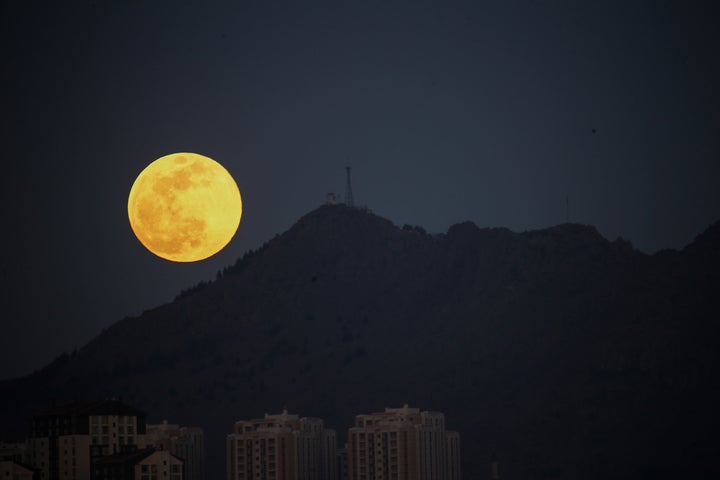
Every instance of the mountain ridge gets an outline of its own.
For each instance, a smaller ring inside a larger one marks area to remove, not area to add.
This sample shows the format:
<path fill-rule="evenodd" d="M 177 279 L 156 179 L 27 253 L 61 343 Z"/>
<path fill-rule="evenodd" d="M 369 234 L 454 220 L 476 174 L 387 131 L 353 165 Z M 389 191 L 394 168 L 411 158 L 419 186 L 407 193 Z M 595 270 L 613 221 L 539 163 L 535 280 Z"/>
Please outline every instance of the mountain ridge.
<path fill-rule="evenodd" d="M 342 438 L 354 415 L 404 403 L 445 412 L 449 428 L 462 432 L 464 478 L 486 478 L 490 453 L 497 454 L 505 478 L 626 478 L 645 475 L 660 479 L 686 469 L 687 458 L 696 459 L 695 473 L 715 473 L 718 468 L 703 460 L 720 450 L 708 427 L 717 423 L 711 405 L 714 399 L 717 329 L 709 314 L 718 285 L 718 222 L 682 250 L 643 254 L 621 239 L 609 242 L 594 227 L 572 224 L 519 233 L 502 228 L 481 228 L 469 221 L 454 225 L 444 234 L 428 234 L 418 227 L 399 227 L 370 212 L 343 206 L 323 206 L 305 215 L 288 230 L 224 270 L 216 280 L 178 296 L 175 301 L 115 323 L 82 348 L 29 377 L 0 383 L 3 433 L 22 433 L 16 412 L 26 415 L 49 400 L 68 401 L 75 397 L 121 396 L 130 404 L 170 420 L 206 428 L 212 477 L 219 475 L 224 464 L 221 442 L 234 421 L 287 407 L 297 414 L 322 417 Z M 664 431 L 702 443 L 704 449 L 692 450 L 690 441 L 660 442 Z M 682 398 L 690 392 L 698 396 L 697 401 Z M 672 452 L 684 451 L 684 458 L 672 458 Z"/>

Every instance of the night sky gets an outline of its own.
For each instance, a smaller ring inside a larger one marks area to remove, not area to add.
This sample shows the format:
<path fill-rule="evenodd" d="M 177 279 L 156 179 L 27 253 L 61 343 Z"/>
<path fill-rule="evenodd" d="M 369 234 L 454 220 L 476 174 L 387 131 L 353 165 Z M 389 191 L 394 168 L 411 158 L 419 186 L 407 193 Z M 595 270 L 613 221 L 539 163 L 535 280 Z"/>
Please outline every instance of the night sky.
<path fill-rule="evenodd" d="M 572 222 L 595 225 L 606 238 L 623 237 L 648 254 L 663 248 L 681 248 L 720 217 L 720 34 L 716 2 L 389 2 L 193 2 L 136 0 L 123 2 L 7 2 L 0 6 L 2 73 L 2 300 L 0 340 L 0 378 L 30 373 L 63 352 L 83 345 L 111 323 L 172 300 L 179 291 L 215 277 L 216 272 L 289 227 L 300 217 L 323 203 L 326 192 L 344 193 L 345 165 L 352 165 L 355 200 L 399 225 L 409 223 L 439 234 L 458 221 L 470 220 L 481 226 L 503 226 L 519 231 L 549 227 L 566 221 L 566 197 Z M 136 175 L 154 159 L 179 150 L 201 153 L 221 162 L 234 176 L 243 195 L 244 214 L 237 236 L 223 252 L 204 262 L 180 265 L 159 259 L 142 248 L 127 224 L 126 199 Z"/>

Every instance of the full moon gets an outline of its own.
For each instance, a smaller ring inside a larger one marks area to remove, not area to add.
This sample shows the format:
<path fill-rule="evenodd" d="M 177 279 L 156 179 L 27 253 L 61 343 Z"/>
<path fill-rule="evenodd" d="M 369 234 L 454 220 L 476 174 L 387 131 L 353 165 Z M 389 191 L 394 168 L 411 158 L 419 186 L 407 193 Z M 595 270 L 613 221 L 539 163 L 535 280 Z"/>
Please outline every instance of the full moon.
<path fill-rule="evenodd" d="M 139 174 L 130 191 L 128 202 L 128 214 L 131 227 L 138 240 L 151 252 L 164 259 L 176 262 L 192 262 L 205 259 L 217 253 L 227 245 L 237 231 L 242 213 L 242 202 L 239 190 L 234 180 L 227 170 L 217 162 L 205 156 L 193 153 L 175 153 L 160 158 L 150 164 Z"/>

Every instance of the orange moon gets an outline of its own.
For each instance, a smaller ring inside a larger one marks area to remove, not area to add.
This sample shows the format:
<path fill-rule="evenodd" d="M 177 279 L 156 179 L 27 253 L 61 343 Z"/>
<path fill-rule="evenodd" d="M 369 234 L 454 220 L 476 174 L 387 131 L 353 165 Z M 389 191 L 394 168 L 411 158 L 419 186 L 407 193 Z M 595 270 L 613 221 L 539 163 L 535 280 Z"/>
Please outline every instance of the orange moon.
<path fill-rule="evenodd" d="M 160 158 L 148 165 L 138 176 L 131 188 L 128 200 L 128 215 L 131 227 L 138 240 L 151 252 L 164 259 L 176 262 L 194 262 L 208 258 L 223 249 L 237 232 L 242 213 L 242 202 L 239 189 L 231 175 L 222 165 L 208 157 L 193 153 L 175 153 Z"/>

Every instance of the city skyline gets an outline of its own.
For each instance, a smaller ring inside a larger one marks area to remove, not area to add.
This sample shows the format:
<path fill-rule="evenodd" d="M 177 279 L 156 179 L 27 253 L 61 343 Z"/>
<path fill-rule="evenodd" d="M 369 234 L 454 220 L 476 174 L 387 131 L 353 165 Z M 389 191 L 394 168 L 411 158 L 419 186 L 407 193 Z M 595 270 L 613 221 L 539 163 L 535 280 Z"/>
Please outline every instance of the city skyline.
<path fill-rule="evenodd" d="M 460 438 L 457 432 L 445 430 L 445 415 L 437 411 L 423 411 L 406 405 L 370 414 L 357 413 L 353 424 L 348 422 L 345 447 L 339 440 L 334 429 L 326 427 L 322 418 L 301 417 L 284 410 L 278 414 L 265 414 L 262 418 L 234 421 L 233 433 L 227 434 L 226 475 L 227 480 L 272 480 L 282 478 L 298 480 L 364 480 L 370 478 L 408 480 L 460 480 Z M 160 424 L 147 424 L 147 413 L 115 399 L 101 399 L 54 406 L 34 413 L 26 442 L 0 443 L 0 461 L 7 462 L 6 471 L 13 469 L 22 480 L 26 471 L 42 480 L 98 480 L 123 478 L 141 480 L 151 480 L 151 475 L 163 475 L 171 480 L 205 480 L 205 456 L 202 426 L 184 427 L 164 421 Z M 339 466 L 347 461 L 347 470 Z M 376 451 L 373 435 L 378 438 Z"/>

